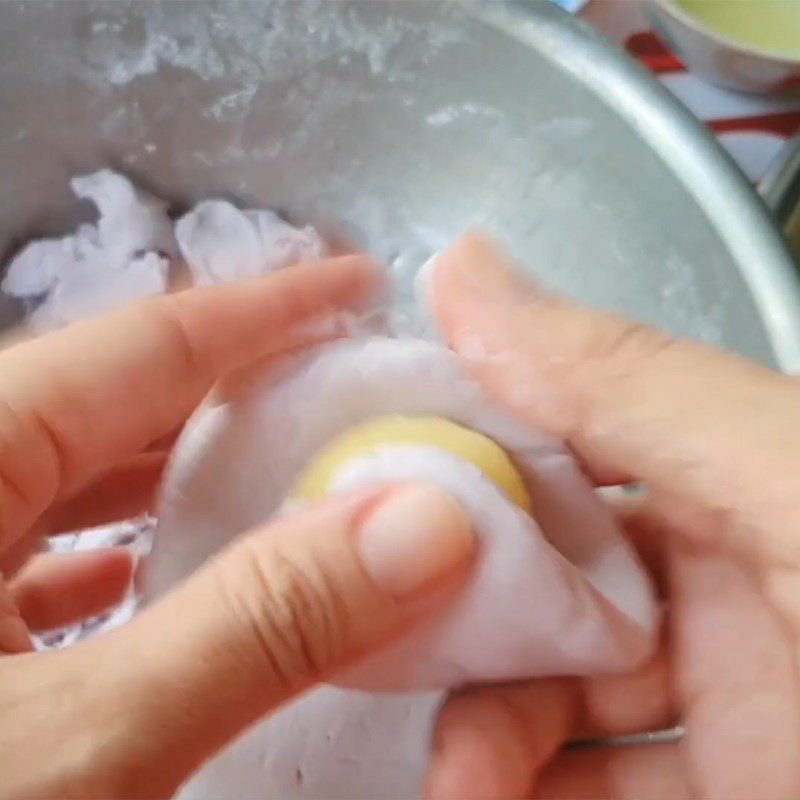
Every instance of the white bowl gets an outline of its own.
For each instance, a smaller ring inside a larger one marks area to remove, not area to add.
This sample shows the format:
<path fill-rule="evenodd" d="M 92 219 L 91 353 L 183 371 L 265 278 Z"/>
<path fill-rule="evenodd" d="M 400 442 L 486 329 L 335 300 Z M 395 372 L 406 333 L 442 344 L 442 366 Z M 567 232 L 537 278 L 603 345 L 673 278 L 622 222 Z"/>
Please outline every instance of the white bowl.
<path fill-rule="evenodd" d="M 767 50 L 749 46 L 728 37 L 712 29 L 685 10 L 673 0 L 649 0 L 646 9 L 655 31 L 691 70 L 711 82 L 729 88 L 752 93 L 771 94 L 800 93 L 800 57 L 784 56 Z"/>

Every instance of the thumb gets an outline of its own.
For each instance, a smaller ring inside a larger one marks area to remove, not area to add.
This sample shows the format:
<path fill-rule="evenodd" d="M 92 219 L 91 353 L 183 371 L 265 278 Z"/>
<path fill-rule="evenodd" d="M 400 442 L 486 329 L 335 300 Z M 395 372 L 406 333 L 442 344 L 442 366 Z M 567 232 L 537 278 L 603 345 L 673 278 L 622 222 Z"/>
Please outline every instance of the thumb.
<path fill-rule="evenodd" d="M 432 306 L 442 333 L 489 395 L 512 409 L 522 419 L 569 442 L 594 475 L 615 475 L 645 482 L 664 507 L 683 504 L 688 517 L 714 529 L 724 525 L 734 537 L 750 553 L 754 531 L 766 555 L 800 564 L 800 539 L 785 534 L 799 527 L 796 497 L 800 496 L 800 426 L 795 422 L 800 401 L 799 383 L 737 356 L 693 342 L 673 338 L 653 328 L 604 312 L 588 309 L 552 295 L 522 278 L 510 261 L 486 238 L 470 233 L 437 259 L 432 279 Z"/>
<path fill-rule="evenodd" d="M 474 543 L 468 518 L 443 490 L 425 485 L 406 484 L 372 489 L 332 501 L 243 537 L 174 593 L 148 609 L 127 626 L 73 651 L 91 662 L 101 702 L 112 704 L 115 718 L 125 720 L 124 745 L 119 748 L 120 774 L 135 776 L 135 786 L 117 786 L 114 790 L 166 796 L 206 759 L 253 722 L 288 699 L 331 676 L 351 662 L 400 636 L 434 604 L 455 590 L 467 572 Z"/>

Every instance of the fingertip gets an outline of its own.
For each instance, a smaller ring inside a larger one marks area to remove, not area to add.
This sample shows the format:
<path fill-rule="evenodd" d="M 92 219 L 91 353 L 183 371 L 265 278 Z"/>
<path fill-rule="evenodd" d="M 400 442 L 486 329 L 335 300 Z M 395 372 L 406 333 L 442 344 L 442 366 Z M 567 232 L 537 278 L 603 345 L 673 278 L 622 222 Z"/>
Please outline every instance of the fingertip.
<path fill-rule="evenodd" d="M 473 791 L 477 788 L 472 778 L 471 769 L 468 759 L 463 759 L 457 752 L 452 759 L 449 750 L 446 754 L 434 759 L 424 779 L 422 795 L 423 800 L 478 800 Z M 472 758 L 483 757 L 481 753 L 472 753 Z M 495 793 L 490 797 L 501 797 Z"/>
<path fill-rule="evenodd" d="M 525 343 L 532 331 L 528 312 L 541 298 L 537 288 L 520 273 L 508 255 L 488 236 L 479 232 L 470 232 L 461 237 L 437 258 L 429 282 L 429 304 L 437 326 L 449 346 L 460 355 L 480 383 L 514 383 L 534 370 L 525 357 Z M 490 393 L 508 404 L 507 394 L 515 393 L 489 386 Z"/>
<path fill-rule="evenodd" d="M 578 715 L 579 700 L 577 687 L 571 680 L 550 680 L 468 688 L 451 695 L 441 710 L 434 729 L 432 762 L 425 784 L 426 798 L 469 798 L 473 800 L 526 796 L 534 777 L 553 757 L 569 737 Z"/>
<path fill-rule="evenodd" d="M 471 227 L 458 236 L 454 241 L 441 255 L 441 263 L 443 267 L 457 270 L 461 267 L 495 261 L 504 257 L 497 241 L 489 232 L 479 227 Z"/>
<path fill-rule="evenodd" d="M 113 547 L 106 550 L 97 551 L 99 563 L 104 570 L 106 575 L 115 580 L 121 584 L 126 584 L 132 577 L 135 565 L 136 558 L 133 552 L 124 547 Z"/>
<path fill-rule="evenodd" d="M 456 696 L 445 704 L 435 728 L 433 753 L 430 767 L 425 778 L 423 794 L 425 800 L 487 800 L 506 797 L 522 797 L 529 785 L 533 768 L 526 736 L 521 736 L 517 723 L 502 709 L 479 693 Z"/>
<path fill-rule="evenodd" d="M 90 552 L 69 554 L 45 554 L 34 559 L 19 575 L 10 586 L 21 615 L 32 630 L 50 630 L 97 615 L 120 602 L 128 590 L 133 575 L 134 561 L 132 553 L 124 548 L 109 548 Z"/>
<path fill-rule="evenodd" d="M 435 272 L 435 290 L 445 301 L 450 298 L 457 302 L 472 299 L 484 304 L 503 303 L 519 303 L 522 298 L 532 293 L 533 285 L 524 280 L 513 260 L 495 239 L 482 230 L 472 229 L 463 234 L 447 249 L 437 257 Z"/>
<path fill-rule="evenodd" d="M 351 253 L 337 256 L 318 262 L 311 262 L 301 266 L 317 270 L 335 270 L 341 273 L 344 279 L 349 281 L 350 293 L 343 295 L 343 300 L 347 301 L 347 305 L 356 308 L 367 307 L 383 299 L 386 288 L 386 271 L 382 264 L 371 256 L 363 253 Z"/>

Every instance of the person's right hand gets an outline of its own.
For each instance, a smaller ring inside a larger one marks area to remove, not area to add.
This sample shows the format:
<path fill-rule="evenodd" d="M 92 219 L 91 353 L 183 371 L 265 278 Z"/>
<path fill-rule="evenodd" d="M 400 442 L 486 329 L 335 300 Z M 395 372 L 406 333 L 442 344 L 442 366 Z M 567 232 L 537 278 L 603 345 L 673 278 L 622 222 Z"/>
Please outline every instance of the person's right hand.
<path fill-rule="evenodd" d="M 608 314 L 582 309 L 526 283 L 491 243 L 471 235 L 439 258 L 434 275 L 433 304 L 443 334 L 490 396 L 533 425 L 566 439 L 598 483 L 643 481 L 648 491 L 645 505 L 626 519 L 627 527 L 654 573 L 669 610 L 662 651 L 652 664 L 632 675 L 578 681 L 556 680 L 470 690 L 453 696 L 439 717 L 426 793 L 428 799 L 538 796 L 548 798 L 800 798 L 800 385 L 797 380 L 711 348 L 679 340 Z M 626 735 L 670 726 L 679 721 L 685 728 L 684 740 L 670 744 L 561 751 L 562 744 L 573 738 Z"/>

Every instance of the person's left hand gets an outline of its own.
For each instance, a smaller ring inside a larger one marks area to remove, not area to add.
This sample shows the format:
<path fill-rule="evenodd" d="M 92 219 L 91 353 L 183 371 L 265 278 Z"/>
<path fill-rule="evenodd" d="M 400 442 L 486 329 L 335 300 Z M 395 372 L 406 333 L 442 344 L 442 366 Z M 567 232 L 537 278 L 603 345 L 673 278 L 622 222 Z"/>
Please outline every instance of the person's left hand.
<path fill-rule="evenodd" d="M 148 510 L 172 437 L 212 388 L 223 398 L 295 350 L 337 334 L 330 316 L 359 309 L 372 300 L 381 278 L 366 259 L 353 256 L 290 268 L 248 283 L 194 290 L 146 301 L 122 312 L 11 347 L 0 355 L 0 797 L 166 797 L 204 761 L 268 711 L 404 632 L 439 597 L 456 588 L 470 561 L 472 538 L 468 517 L 441 490 L 419 485 L 375 488 L 337 499 L 245 535 L 169 595 L 119 629 L 58 652 L 32 653 L 31 631 L 64 625 L 96 613 L 120 600 L 130 582 L 131 556 L 114 549 L 83 555 L 40 554 L 43 536 Z"/>

